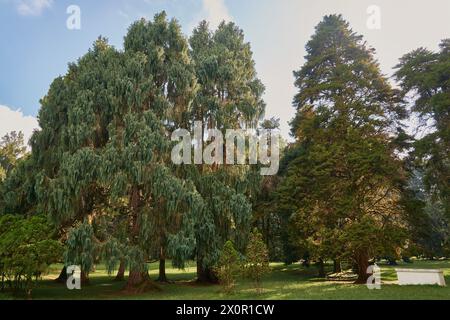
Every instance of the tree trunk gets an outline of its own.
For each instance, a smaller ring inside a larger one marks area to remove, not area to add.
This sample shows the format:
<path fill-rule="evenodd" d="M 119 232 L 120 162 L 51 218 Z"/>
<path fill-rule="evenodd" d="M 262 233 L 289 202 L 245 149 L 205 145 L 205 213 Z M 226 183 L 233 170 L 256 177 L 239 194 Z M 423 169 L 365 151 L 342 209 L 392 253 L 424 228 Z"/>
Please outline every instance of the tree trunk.
<path fill-rule="evenodd" d="M 165 249 L 162 245 L 160 248 L 159 261 L 159 275 L 157 281 L 167 283 L 168 281 L 166 274 L 165 261 L 166 263 Z"/>
<path fill-rule="evenodd" d="M 68 278 L 67 275 L 67 270 L 66 266 L 64 266 L 61 271 L 59 275 L 54 281 L 58 283 L 63 283 L 65 284 Z"/>
<path fill-rule="evenodd" d="M 3 291 L 4 291 L 5 287 L 5 275 L 2 271 L 1 276 L 1 288 L 0 290 Z"/>
<path fill-rule="evenodd" d="M 336 273 L 341 273 L 342 271 L 341 267 L 341 263 L 340 260 L 336 259 L 334 260 L 333 261 L 333 272 Z"/>
<path fill-rule="evenodd" d="M 302 266 L 308 268 L 310 267 L 310 263 L 309 259 L 304 259 L 301 264 Z"/>
<path fill-rule="evenodd" d="M 134 270 L 130 270 L 127 282 L 125 288 L 126 291 L 133 293 L 139 293 L 147 291 L 151 286 L 151 281 L 148 275 L 148 273 L 140 271 Z"/>
<path fill-rule="evenodd" d="M 357 271 L 358 277 L 356 281 L 354 282 L 357 284 L 366 284 L 368 279 L 370 275 L 368 274 L 367 273 L 367 269 L 369 266 L 369 260 L 368 253 L 362 251 L 357 253 L 355 257 L 355 261 L 357 264 Z"/>
<path fill-rule="evenodd" d="M 148 290 L 154 286 L 147 272 L 143 271 L 142 266 L 137 268 L 136 267 L 130 268 L 128 279 L 125 288 L 125 290 L 131 293 L 140 293 Z M 130 196 L 129 204 L 131 212 L 131 234 L 133 243 L 138 243 L 139 239 L 139 232 L 140 230 L 138 222 L 139 221 L 138 216 L 142 205 L 142 201 L 139 188 L 137 186 L 133 186 L 131 191 Z"/>
<path fill-rule="evenodd" d="M 89 278 L 89 274 L 83 270 L 81 270 L 80 278 L 82 287 L 84 285 L 89 285 L 90 283 Z"/>
<path fill-rule="evenodd" d="M 116 276 L 114 280 L 117 281 L 124 281 L 125 279 L 125 261 L 121 259 L 118 271 Z"/>
<path fill-rule="evenodd" d="M 316 264 L 318 268 L 318 277 L 322 278 L 326 277 L 325 269 L 323 260 L 321 259 L 320 258 Z"/>
<path fill-rule="evenodd" d="M 202 263 L 200 259 L 197 259 L 197 282 L 202 283 L 214 283 L 214 284 L 218 283 L 218 279 L 217 277 L 211 269 L 211 268 L 206 267 L 206 268 L 202 266 Z"/>

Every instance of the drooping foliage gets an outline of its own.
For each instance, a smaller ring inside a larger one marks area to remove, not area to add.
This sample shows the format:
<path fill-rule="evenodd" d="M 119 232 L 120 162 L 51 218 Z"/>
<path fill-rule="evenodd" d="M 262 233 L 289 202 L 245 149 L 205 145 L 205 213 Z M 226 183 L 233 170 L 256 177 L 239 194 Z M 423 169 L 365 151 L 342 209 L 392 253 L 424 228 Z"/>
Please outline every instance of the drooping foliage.
<path fill-rule="evenodd" d="M 41 129 L 33 138 L 33 151 L 41 169 L 40 200 L 54 221 L 61 226 L 83 221 L 87 216 L 92 223 L 106 221 L 100 217 L 110 215 L 116 208 L 126 206 L 127 210 L 120 211 L 127 216 L 128 226 L 125 247 L 126 256 L 117 258 L 125 259 L 130 269 L 129 285 L 133 286 L 146 280 L 146 261 L 155 252 L 155 246 L 168 251 L 176 265 L 182 267 L 185 259 L 191 256 L 195 242 L 193 238 L 193 218 L 187 218 L 202 206 L 201 201 L 191 183 L 179 179 L 174 175 L 170 160 L 170 127 L 173 123 L 171 116 L 180 114 L 175 109 L 187 106 L 195 84 L 192 75 L 188 80 L 178 73 L 188 70 L 187 42 L 181 35 L 179 25 L 175 20 L 167 21 L 165 13 L 156 15 L 153 23 L 142 20 L 132 25 L 125 40 L 125 50 L 121 52 L 110 46 L 105 39 L 99 38 L 91 50 L 76 63 L 70 65 L 68 73 L 54 81 L 47 96 L 43 99 L 39 118 Z M 105 242 L 117 243 L 113 233 Z M 116 259 L 108 259 L 113 265 Z"/>
<path fill-rule="evenodd" d="M 193 227 L 196 213 L 202 210 L 202 202 L 195 189 L 194 185 L 188 181 L 180 179 L 170 161 L 170 153 L 172 146 L 168 138 L 173 130 L 185 127 L 196 90 L 196 81 L 189 53 L 187 41 L 181 32 L 180 27 L 176 20 L 168 21 L 164 13 L 155 16 L 154 22 L 139 21 L 131 26 L 125 40 L 125 52 L 142 56 L 146 60 L 141 67 L 143 80 L 149 81 L 150 87 L 141 89 L 143 102 L 152 106 L 152 111 L 143 110 L 145 116 L 140 119 L 130 112 L 125 125 L 131 129 L 123 134 L 122 130 L 117 132 L 116 143 L 109 146 L 113 159 L 122 152 L 122 164 L 130 161 L 130 155 L 136 155 L 136 167 L 127 172 L 112 162 L 108 165 L 111 171 L 111 177 L 121 178 L 126 175 L 135 180 L 134 184 L 143 186 L 143 190 L 134 190 L 142 195 L 135 205 L 143 207 L 139 209 L 145 211 L 140 222 L 145 230 L 143 241 L 151 252 L 156 252 L 161 261 L 160 281 L 165 281 L 164 265 L 166 257 L 170 257 L 175 266 L 184 268 L 184 261 L 191 256 L 196 243 L 193 237 Z M 123 144 L 123 150 L 117 150 L 117 144 Z M 153 162 L 151 166 L 144 167 L 148 162 Z M 119 114 L 118 118 L 124 117 Z"/>
<path fill-rule="evenodd" d="M 202 122 L 201 135 L 208 139 L 208 129 L 220 129 L 225 138 L 225 129 L 256 129 L 264 113 L 265 105 L 262 99 L 264 87 L 257 77 L 249 43 L 244 42 L 244 33 L 233 23 L 221 23 L 215 32 L 209 30 L 207 22 L 203 21 L 194 31 L 190 39 L 191 53 L 198 83 L 198 91 L 193 102 L 189 123 L 192 129 L 195 121 Z M 247 165 L 235 166 L 226 165 L 226 158 L 224 164 L 200 165 L 188 169 L 187 176 L 194 181 L 196 188 L 203 198 L 205 206 L 196 219 L 196 244 L 198 279 L 202 281 L 214 281 L 215 277 L 212 271 L 218 260 L 220 251 L 227 240 L 232 239 L 238 249 L 243 250 L 250 226 L 252 205 L 251 200 L 259 183 L 257 175 Z"/>
<path fill-rule="evenodd" d="M 448 215 L 450 218 L 450 203 L 449 199 L 450 193 L 450 126 L 450 39 L 445 39 L 440 43 L 440 52 L 433 52 L 424 48 L 417 49 L 403 56 L 397 66 L 396 79 L 400 82 L 404 94 L 410 98 L 412 105 L 411 111 L 419 119 L 421 138 L 416 141 L 411 155 L 414 159 L 416 165 L 424 171 L 424 182 L 430 194 L 439 202 L 443 204 Z"/>
<path fill-rule="evenodd" d="M 82 272 L 81 277 L 82 282 L 87 283 L 89 274 L 94 264 L 96 256 L 96 251 L 98 250 L 98 246 L 95 240 L 93 229 L 91 223 L 90 225 L 86 219 L 84 222 L 77 225 L 69 230 L 65 245 L 66 249 L 64 256 L 64 262 L 66 266 L 71 266 L 75 265 L 80 267 Z"/>

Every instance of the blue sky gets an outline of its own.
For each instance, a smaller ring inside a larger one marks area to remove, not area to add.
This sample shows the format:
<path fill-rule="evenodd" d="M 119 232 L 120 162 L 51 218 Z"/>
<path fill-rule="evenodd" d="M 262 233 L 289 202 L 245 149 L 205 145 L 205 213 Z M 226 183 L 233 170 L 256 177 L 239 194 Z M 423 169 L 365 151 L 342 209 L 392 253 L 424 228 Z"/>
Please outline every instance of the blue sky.
<path fill-rule="evenodd" d="M 209 20 L 214 27 L 223 19 L 235 21 L 244 31 L 247 40 L 251 42 L 258 73 L 266 87 L 267 116 L 281 117 L 283 135 L 287 137 L 288 129 L 287 123 L 293 115 L 291 100 L 295 93 L 292 72 L 303 64 L 304 47 L 323 15 L 331 13 L 342 13 L 356 32 L 363 34 L 368 43 L 377 49 L 377 57 L 384 73 L 389 75 L 400 56 L 409 51 L 421 46 L 436 50 L 440 39 L 450 37 L 450 0 L 429 0 L 425 2 L 418 0 L 316 0 L 312 1 L 298 0 L 80 0 L 0 0 L 0 135 L 12 130 L 24 130 L 27 136 L 37 124 L 35 118 L 39 109 L 39 99 L 45 95 L 52 80 L 67 71 L 67 63 L 74 61 L 85 53 L 99 35 L 109 38 L 111 44 L 121 49 L 123 36 L 131 22 L 142 17 L 151 18 L 157 12 L 165 10 L 171 18 L 176 16 L 188 36 L 193 28 L 201 19 Z M 70 30 L 66 28 L 67 7 L 74 4 L 81 8 L 81 30 Z M 380 10 L 380 29 L 371 29 L 366 25 L 371 14 L 366 11 L 371 5 L 377 5 Z"/>

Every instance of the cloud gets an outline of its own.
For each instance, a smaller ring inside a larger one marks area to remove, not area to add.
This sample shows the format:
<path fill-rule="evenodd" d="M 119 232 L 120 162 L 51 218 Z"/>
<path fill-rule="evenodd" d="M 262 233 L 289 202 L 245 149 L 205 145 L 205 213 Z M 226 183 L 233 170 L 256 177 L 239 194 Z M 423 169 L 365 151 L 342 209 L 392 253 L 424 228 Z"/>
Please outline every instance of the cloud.
<path fill-rule="evenodd" d="M 25 142 L 28 142 L 34 130 L 39 128 L 38 122 L 36 118 L 31 116 L 25 116 L 22 111 L 18 110 L 14 110 L 4 105 L 0 105 L 0 138 L 12 131 L 16 131 L 17 132 L 22 131 L 24 135 Z"/>
<path fill-rule="evenodd" d="M 16 4 L 17 10 L 20 15 L 27 16 L 37 16 L 41 14 L 44 10 L 49 8 L 53 5 L 53 0 L 15 0 Z"/>
<path fill-rule="evenodd" d="M 203 9 L 206 14 L 206 20 L 208 20 L 213 28 L 216 28 L 223 20 L 228 21 L 232 20 L 232 19 L 224 2 L 224 0 L 203 0 Z"/>
<path fill-rule="evenodd" d="M 230 14 L 226 5 L 225 4 L 225 0 L 202 0 L 202 9 L 200 13 L 192 23 L 190 29 L 196 27 L 199 21 L 204 20 L 208 21 L 211 28 L 216 29 L 223 20 L 227 21 L 231 21 L 233 20 Z"/>

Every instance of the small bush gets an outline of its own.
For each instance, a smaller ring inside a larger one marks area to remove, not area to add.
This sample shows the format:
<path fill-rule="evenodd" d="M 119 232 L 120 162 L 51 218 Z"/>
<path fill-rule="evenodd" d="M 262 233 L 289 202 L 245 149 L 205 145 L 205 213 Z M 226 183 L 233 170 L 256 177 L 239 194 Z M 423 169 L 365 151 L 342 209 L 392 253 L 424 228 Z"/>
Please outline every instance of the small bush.
<path fill-rule="evenodd" d="M 269 254 L 266 246 L 262 239 L 262 235 L 261 235 L 256 228 L 250 235 L 249 242 L 246 251 L 246 259 L 244 267 L 244 276 L 254 281 L 257 293 L 261 293 L 262 291 L 261 280 L 264 275 L 270 272 L 269 259 Z"/>
<path fill-rule="evenodd" d="M 231 241 L 227 241 L 224 246 L 222 250 L 218 264 L 218 266 L 215 271 L 218 277 L 220 283 L 223 287 L 225 293 L 229 294 L 233 292 L 235 285 L 235 280 L 239 273 L 241 268 L 241 264 L 239 254 L 235 249 L 233 244 Z"/>

